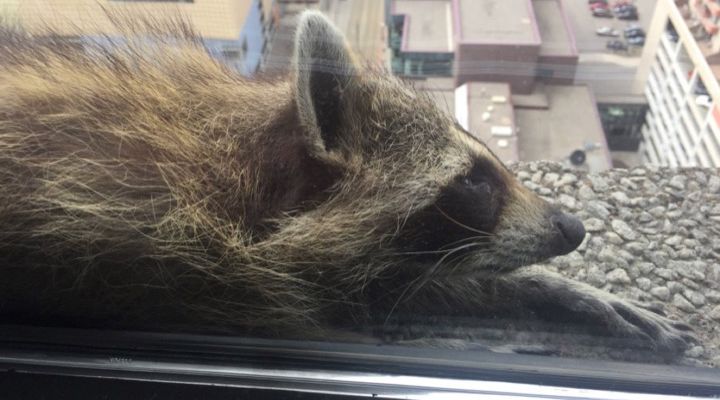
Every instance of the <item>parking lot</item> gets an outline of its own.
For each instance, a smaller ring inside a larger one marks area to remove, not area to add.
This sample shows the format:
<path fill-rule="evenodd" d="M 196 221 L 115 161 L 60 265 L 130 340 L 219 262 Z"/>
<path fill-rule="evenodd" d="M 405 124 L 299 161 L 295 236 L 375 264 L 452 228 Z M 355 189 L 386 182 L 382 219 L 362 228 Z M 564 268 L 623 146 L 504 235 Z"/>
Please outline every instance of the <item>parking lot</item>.
<path fill-rule="evenodd" d="M 638 9 L 639 19 L 635 21 L 620 20 L 616 18 L 605 18 L 593 17 L 588 4 L 588 0 L 565 0 L 564 2 L 571 26 L 575 34 L 577 47 L 580 54 L 578 67 L 576 71 L 576 82 L 586 84 L 592 88 L 597 100 L 601 102 L 614 98 L 640 95 L 632 92 L 636 73 L 642 51 L 641 47 L 629 46 L 629 51 L 615 51 L 607 50 L 606 45 L 609 40 L 616 39 L 623 40 L 622 35 L 622 30 L 631 25 L 638 25 L 647 31 L 654 11 L 656 0 L 634 0 L 633 2 Z M 621 31 L 621 36 L 617 38 L 601 37 L 596 34 L 596 29 L 607 26 Z M 609 0 L 610 5 L 616 2 Z"/>
<path fill-rule="evenodd" d="M 605 18 L 593 17 L 588 5 L 588 0 L 565 0 L 564 3 L 572 26 L 576 36 L 577 46 L 580 53 L 606 52 L 606 44 L 609 38 L 598 36 L 595 32 L 597 28 L 607 26 L 621 31 L 629 25 L 637 24 L 647 31 L 655 6 L 656 0 L 634 0 L 634 3 L 638 10 L 639 16 L 639 21 L 626 21 L 615 18 Z M 630 56 L 635 56 L 639 57 L 640 51 L 635 52 L 631 52 Z M 611 5 L 614 1 L 610 0 Z"/>

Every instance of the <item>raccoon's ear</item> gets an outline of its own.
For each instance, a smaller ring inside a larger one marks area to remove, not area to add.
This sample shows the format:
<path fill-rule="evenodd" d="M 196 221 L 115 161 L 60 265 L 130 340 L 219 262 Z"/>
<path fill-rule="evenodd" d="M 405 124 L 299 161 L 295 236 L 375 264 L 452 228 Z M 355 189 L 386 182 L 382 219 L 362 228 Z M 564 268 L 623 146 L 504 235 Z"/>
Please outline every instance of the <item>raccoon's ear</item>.
<path fill-rule="evenodd" d="M 341 118 L 343 111 L 343 97 L 355 78 L 358 68 L 341 32 L 320 12 L 308 11 L 301 14 L 295 38 L 294 68 L 296 75 L 296 102 L 301 122 L 320 143 L 326 151 L 337 148 L 341 139 L 339 137 Z"/>

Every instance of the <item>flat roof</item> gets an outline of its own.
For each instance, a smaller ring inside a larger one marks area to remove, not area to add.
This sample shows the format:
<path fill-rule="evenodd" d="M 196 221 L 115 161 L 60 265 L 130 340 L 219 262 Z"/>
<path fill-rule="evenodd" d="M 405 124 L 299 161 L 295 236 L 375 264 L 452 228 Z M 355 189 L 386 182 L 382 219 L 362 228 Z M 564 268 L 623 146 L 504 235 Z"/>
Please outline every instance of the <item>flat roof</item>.
<path fill-rule="evenodd" d="M 436 104 L 440 109 L 451 115 L 455 115 L 455 85 L 454 78 L 450 77 L 430 77 L 425 79 L 419 79 L 411 81 L 411 83 L 415 89 L 428 95 Z"/>
<path fill-rule="evenodd" d="M 436 103 L 437 107 L 450 115 L 454 115 L 455 101 L 455 96 L 453 90 L 441 89 L 426 89 L 422 90 L 429 95 L 432 100 Z"/>
<path fill-rule="evenodd" d="M 403 40 L 401 50 L 407 52 L 452 52 L 454 48 L 452 13 L 452 0 L 395 0 L 393 4 L 392 15 L 405 15 L 405 21 L 403 29 Z"/>
<path fill-rule="evenodd" d="M 455 77 L 447 77 L 429 76 L 419 79 L 415 79 L 411 80 L 412 85 L 417 89 L 426 90 L 449 90 L 454 91 L 455 87 Z"/>
<path fill-rule="evenodd" d="M 513 106 L 511 100 L 511 91 L 509 83 L 487 82 L 471 82 L 464 85 L 467 89 L 467 114 L 468 131 L 474 136 L 486 144 L 498 157 L 501 161 L 508 163 L 518 161 L 518 138 L 516 131 Z"/>
<path fill-rule="evenodd" d="M 574 35 L 569 25 L 561 0 L 533 0 L 533 6 L 541 38 L 540 55 L 577 55 Z"/>
<path fill-rule="evenodd" d="M 612 164 L 609 151 L 591 89 L 585 86 L 546 85 L 543 89 L 548 97 L 549 109 L 515 109 L 516 122 L 519 129 L 519 159 L 523 161 L 549 160 L 561 162 L 568 160 L 571 153 L 576 150 L 584 150 L 586 146 L 599 144 L 599 148 L 587 151 L 586 169 L 590 172 L 597 172 L 611 168 Z"/>
<path fill-rule="evenodd" d="M 454 13 L 457 37 L 460 42 L 497 43 L 504 44 L 523 43 L 538 44 L 540 40 L 531 0 L 453 0 Z"/>
<path fill-rule="evenodd" d="M 547 96 L 543 88 L 545 84 L 542 82 L 536 82 L 533 91 L 528 94 L 522 94 L 512 93 L 512 102 L 516 108 L 538 108 L 545 109 L 549 107 L 549 104 Z"/>
<path fill-rule="evenodd" d="M 106 0 L 22 0 L 18 4 L 16 16 L 26 30 L 42 30 L 48 25 L 60 34 L 71 36 L 79 35 L 116 34 L 116 29 L 106 16 L 104 9 L 124 15 L 148 15 L 160 21 L 170 20 L 180 15 L 186 16 L 201 36 L 210 39 L 238 40 L 254 0 L 195 0 L 191 3 L 114 1 Z"/>
<path fill-rule="evenodd" d="M 602 103 L 609 104 L 616 103 L 623 104 L 642 105 L 648 103 L 647 99 L 644 94 L 617 94 L 615 95 L 611 94 L 597 95 L 596 93 L 595 98 L 598 104 Z"/>

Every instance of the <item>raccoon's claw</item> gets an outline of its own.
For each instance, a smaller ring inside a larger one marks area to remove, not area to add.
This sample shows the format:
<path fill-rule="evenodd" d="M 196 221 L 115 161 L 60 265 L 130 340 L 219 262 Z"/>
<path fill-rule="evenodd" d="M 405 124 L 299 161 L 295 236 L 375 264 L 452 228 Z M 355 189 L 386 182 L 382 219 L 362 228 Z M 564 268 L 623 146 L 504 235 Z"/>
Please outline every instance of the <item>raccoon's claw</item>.
<path fill-rule="evenodd" d="M 664 305 L 661 303 L 656 302 L 648 303 L 634 300 L 629 302 L 635 306 L 646 310 L 662 316 L 666 316 Z"/>
<path fill-rule="evenodd" d="M 633 338 L 649 340 L 655 350 L 666 354 L 681 354 L 693 344 L 698 342 L 697 338 L 692 334 L 692 328 L 686 324 L 674 321 L 647 308 L 642 308 L 633 304 L 618 299 L 609 303 L 615 314 L 607 316 L 610 333 Z"/>

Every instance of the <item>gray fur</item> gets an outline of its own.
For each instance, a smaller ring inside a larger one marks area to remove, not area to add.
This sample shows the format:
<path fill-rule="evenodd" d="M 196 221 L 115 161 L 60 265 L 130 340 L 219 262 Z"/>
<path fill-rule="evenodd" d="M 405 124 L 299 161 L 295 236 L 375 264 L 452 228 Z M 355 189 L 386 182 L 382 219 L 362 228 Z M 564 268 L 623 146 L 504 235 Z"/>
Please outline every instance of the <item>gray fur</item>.
<path fill-rule="evenodd" d="M 318 98 L 325 97 L 340 101 L 338 96 L 359 72 L 354 65 L 351 54 L 342 35 L 320 12 L 310 11 L 303 14 L 299 22 L 296 33 L 293 65 L 296 76 L 296 101 L 301 122 L 312 136 L 316 136 L 319 141 L 323 140 L 317 113 Z M 324 81 L 324 86 L 320 88 L 313 87 L 312 83 L 320 80 Z M 317 89 L 327 93 L 314 93 Z M 338 93 L 329 93 L 336 90 Z"/>
<path fill-rule="evenodd" d="M 243 80 L 213 60 L 188 28 L 160 32 L 152 22 L 125 26 L 154 32 L 155 44 L 133 39 L 122 46 L 92 44 L 86 49 L 51 47 L 31 35 L 0 29 L 0 262 L 0 313 L 5 316 L 33 318 L 40 316 L 129 327 L 176 324 L 194 329 L 222 329 L 279 336 L 322 335 L 328 327 L 352 328 L 370 321 L 386 321 L 395 315 L 528 315 L 543 311 L 538 306 L 562 309 L 567 320 L 600 328 L 607 335 L 640 339 L 676 355 L 691 341 L 680 325 L 608 294 L 528 266 L 550 257 L 544 248 L 553 230 L 546 217 L 554 208 L 521 186 L 487 148 L 464 132 L 429 99 L 389 75 L 361 72 L 337 30 L 320 13 L 303 14 L 296 39 L 296 69 L 290 78 L 273 83 Z M 433 212 L 444 191 L 471 170 L 478 158 L 494 173 L 496 190 L 507 194 L 491 231 L 483 231 L 448 217 L 441 222 L 464 232 L 463 240 L 428 252 L 415 249 L 413 223 L 428 229 L 417 217 Z M 178 40 L 162 39 L 174 32 Z"/>

